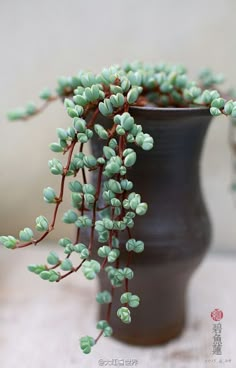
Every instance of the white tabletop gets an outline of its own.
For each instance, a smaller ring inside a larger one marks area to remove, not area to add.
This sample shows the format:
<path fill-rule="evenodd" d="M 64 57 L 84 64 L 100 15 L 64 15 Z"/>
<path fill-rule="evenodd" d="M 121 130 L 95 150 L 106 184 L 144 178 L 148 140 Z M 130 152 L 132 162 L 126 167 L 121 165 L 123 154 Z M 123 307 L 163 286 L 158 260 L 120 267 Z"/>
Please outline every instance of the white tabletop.
<path fill-rule="evenodd" d="M 96 312 L 97 304 L 94 300 L 97 287 L 96 281 L 87 281 L 80 272 L 69 277 L 58 284 L 45 282 L 25 269 L 29 263 L 43 263 L 48 251 L 44 247 L 35 248 L 19 251 L 10 251 L 0 248 L 0 368 L 73 368 L 122 367 L 155 368 L 209 368 L 213 367 L 232 368 L 236 367 L 236 357 L 234 352 L 236 344 L 236 314 L 235 310 L 236 298 L 236 257 L 217 255 L 208 255 L 193 277 L 190 285 L 188 297 L 188 319 L 185 331 L 179 338 L 163 346 L 146 348 L 128 346 L 110 338 L 101 338 L 98 344 L 94 347 L 90 355 L 84 355 L 79 348 L 79 337 L 86 335 L 96 336 Z M 213 335 L 212 329 L 214 323 L 209 314 L 216 308 L 220 308 L 224 314 L 221 324 L 222 355 L 212 355 Z"/>

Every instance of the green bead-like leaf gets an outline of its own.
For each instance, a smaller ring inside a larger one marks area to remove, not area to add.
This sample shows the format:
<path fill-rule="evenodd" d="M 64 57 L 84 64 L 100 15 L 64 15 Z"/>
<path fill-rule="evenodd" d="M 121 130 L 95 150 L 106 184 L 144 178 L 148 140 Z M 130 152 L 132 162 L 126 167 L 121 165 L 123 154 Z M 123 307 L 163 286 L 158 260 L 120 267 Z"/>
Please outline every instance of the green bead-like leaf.
<path fill-rule="evenodd" d="M 75 181 L 69 183 L 68 186 L 68 187 L 71 192 L 78 193 L 82 192 L 82 185 L 79 181 L 75 180 Z"/>
<path fill-rule="evenodd" d="M 83 160 L 85 165 L 87 168 L 91 168 L 95 166 L 96 166 L 97 162 L 96 158 L 92 155 L 87 155 L 89 156 L 85 156 Z"/>
<path fill-rule="evenodd" d="M 141 147 L 142 149 L 147 151 L 152 149 L 153 147 L 154 142 L 153 138 L 148 134 L 146 132 L 143 136 L 143 144 L 142 142 Z"/>
<path fill-rule="evenodd" d="M 57 153 L 61 152 L 65 151 L 64 150 L 61 146 L 60 144 L 55 142 L 56 143 L 51 143 L 49 146 L 49 147 L 51 150 L 52 151 Z"/>
<path fill-rule="evenodd" d="M 7 116 L 8 120 L 13 121 L 23 119 L 27 116 L 27 114 L 24 108 L 19 108 L 14 110 L 13 110 L 9 112 L 8 112 Z"/>
<path fill-rule="evenodd" d="M 111 250 L 112 249 L 108 246 L 102 246 L 101 248 L 100 246 L 97 252 L 100 257 L 105 258 L 108 256 Z"/>
<path fill-rule="evenodd" d="M 126 242 L 126 247 L 127 251 L 133 251 L 137 253 L 141 253 L 144 249 L 144 243 L 141 241 L 140 240 L 136 241 L 136 240 L 132 238 L 130 239 Z"/>
<path fill-rule="evenodd" d="M 85 194 L 84 197 L 85 201 L 88 206 L 93 204 L 95 201 L 95 196 L 91 194 Z"/>
<path fill-rule="evenodd" d="M 175 85 L 179 88 L 184 88 L 186 86 L 187 82 L 187 76 L 185 75 L 178 75 L 175 80 Z"/>
<path fill-rule="evenodd" d="M 102 330 L 103 330 L 108 326 L 108 322 L 105 320 L 101 320 L 97 322 L 96 328 Z"/>
<path fill-rule="evenodd" d="M 122 322 L 127 324 L 131 323 L 131 321 L 130 310 L 126 307 L 122 307 L 117 310 L 117 316 L 120 318 Z"/>
<path fill-rule="evenodd" d="M 113 330 L 111 326 L 107 326 L 104 330 L 104 335 L 103 333 L 104 337 L 108 337 L 112 336 L 113 332 Z"/>
<path fill-rule="evenodd" d="M 112 299 L 111 293 L 110 292 L 105 290 L 106 291 L 99 292 L 96 297 L 96 301 L 100 304 L 107 304 L 111 303 Z"/>
<path fill-rule="evenodd" d="M 127 112 L 126 112 L 122 114 L 119 119 L 121 121 L 119 122 L 122 127 L 126 131 L 130 131 L 134 126 L 134 118 Z M 118 119 L 117 120 L 118 122 Z"/>
<path fill-rule="evenodd" d="M 130 307 L 135 308 L 139 306 L 140 302 L 140 298 L 136 295 L 133 294 L 129 292 L 127 292 L 122 294 L 120 300 L 122 304 L 126 304 L 127 303 Z"/>
<path fill-rule="evenodd" d="M 107 131 L 106 131 L 104 127 L 99 124 L 95 124 L 94 129 L 98 136 L 102 139 L 108 139 L 109 136 Z"/>
<path fill-rule="evenodd" d="M 109 160 L 111 157 L 116 156 L 116 152 L 114 151 L 115 150 L 107 146 L 104 146 L 103 149 L 104 156 Z"/>
<path fill-rule="evenodd" d="M 78 105 L 83 107 L 87 105 L 88 103 L 88 101 L 86 97 L 85 96 L 77 95 L 73 97 L 73 101 Z"/>
<path fill-rule="evenodd" d="M 211 103 L 211 107 L 215 107 L 219 109 L 223 108 L 225 104 L 225 99 L 221 98 L 218 98 L 214 99 Z"/>
<path fill-rule="evenodd" d="M 86 96 L 87 101 L 91 102 L 97 99 L 95 98 L 94 97 L 92 91 L 90 87 L 86 87 L 84 92 L 85 98 Z M 99 89 L 98 91 L 98 97 L 99 95 Z"/>
<path fill-rule="evenodd" d="M 44 189 L 43 194 L 44 200 L 48 203 L 55 203 L 56 201 L 56 194 L 53 188 L 49 187 L 48 187 Z"/>
<path fill-rule="evenodd" d="M 105 165 L 105 170 L 103 172 L 104 175 L 110 177 L 111 177 L 115 174 L 120 172 L 120 170 L 122 162 L 121 158 L 118 156 L 112 156 L 109 160 L 106 166 Z"/>
<path fill-rule="evenodd" d="M 211 102 L 212 98 L 211 99 L 211 94 L 209 90 L 204 90 L 201 97 L 203 102 L 203 103 L 208 104 Z"/>
<path fill-rule="evenodd" d="M 90 194 L 95 195 L 96 191 L 96 188 L 93 186 L 95 185 L 93 185 L 89 183 L 90 184 L 84 184 L 82 188 L 84 194 Z"/>
<path fill-rule="evenodd" d="M 80 253 L 85 249 L 87 249 L 86 245 L 83 243 L 78 243 L 74 245 L 73 244 L 73 248 L 75 252 Z"/>
<path fill-rule="evenodd" d="M 83 259 L 87 259 L 89 257 L 90 253 L 88 249 L 83 249 L 80 253 L 80 258 Z"/>
<path fill-rule="evenodd" d="M 126 156 L 124 160 L 124 164 L 126 167 L 130 167 L 134 165 L 136 161 L 136 152 L 132 152 Z"/>
<path fill-rule="evenodd" d="M 143 202 L 144 203 L 140 203 L 137 207 L 136 210 L 136 214 L 142 216 L 140 215 L 145 215 L 148 209 L 148 207 L 147 203 Z"/>
<path fill-rule="evenodd" d="M 81 80 L 82 85 L 85 87 L 90 87 L 94 84 L 96 83 L 96 79 L 93 73 L 89 72 L 85 72 L 87 73 L 83 73 L 80 78 Z"/>
<path fill-rule="evenodd" d="M 67 111 L 68 115 L 72 118 L 80 116 L 79 115 L 76 109 L 74 108 L 67 108 Z"/>
<path fill-rule="evenodd" d="M 116 108 L 120 107 L 124 105 L 125 99 L 123 95 L 124 94 L 118 93 L 115 95 L 111 95 L 110 98 L 111 104 Z"/>
<path fill-rule="evenodd" d="M 32 240 L 33 236 L 34 236 L 33 231 L 29 228 L 24 228 L 24 230 L 21 230 L 19 234 L 19 237 L 21 241 L 27 242 L 31 240 Z"/>
<path fill-rule="evenodd" d="M 25 110 L 27 115 L 29 116 L 33 115 L 37 112 L 37 108 L 35 104 L 31 102 L 26 105 L 26 109 Z"/>
<path fill-rule="evenodd" d="M 87 354 L 91 352 L 91 348 L 94 344 L 95 346 L 95 342 L 94 338 L 93 338 L 89 336 L 85 336 L 80 339 L 80 348 L 82 349 L 83 353 Z"/>
<path fill-rule="evenodd" d="M 58 255 L 55 252 L 51 251 L 48 256 L 47 258 L 47 262 L 51 265 L 56 265 L 58 264 L 60 260 Z"/>
<path fill-rule="evenodd" d="M 217 116 L 221 115 L 221 110 L 220 109 L 215 107 L 211 107 L 210 110 L 211 115 L 213 116 Z"/>
<path fill-rule="evenodd" d="M 134 252 L 139 253 L 143 252 L 144 248 L 144 242 L 140 240 L 138 240 L 138 242 L 137 240 L 134 248 Z"/>
<path fill-rule="evenodd" d="M 125 77 L 121 78 L 121 87 L 124 92 L 127 92 L 129 89 L 131 84 L 128 78 L 124 76 Z"/>
<path fill-rule="evenodd" d="M 67 258 L 61 262 L 61 266 L 60 266 L 63 271 L 71 271 L 73 269 L 73 265 L 70 259 Z"/>
<path fill-rule="evenodd" d="M 123 91 L 121 87 L 116 85 L 110 85 L 110 89 L 112 93 L 116 94 L 120 93 L 123 94 Z"/>
<path fill-rule="evenodd" d="M 49 282 L 55 282 L 59 280 L 60 278 L 60 274 L 57 272 L 53 270 L 50 270 L 50 273 Z"/>
<path fill-rule="evenodd" d="M 89 280 L 90 280 L 94 279 L 99 272 L 101 268 L 100 264 L 97 261 L 93 260 L 89 261 L 87 260 L 83 263 L 82 270 L 83 272 L 85 277 Z"/>
<path fill-rule="evenodd" d="M 141 196 L 139 194 L 131 193 L 128 197 L 130 207 L 132 210 L 136 210 L 139 204 L 140 204 Z"/>
<path fill-rule="evenodd" d="M 128 75 L 128 77 L 130 81 L 132 86 L 140 86 L 142 82 L 142 75 L 139 71 L 133 72 L 134 71 L 129 71 L 127 77 Z"/>
<path fill-rule="evenodd" d="M 132 104 L 136 102 L 138 98 L 141 91 L 140 91 L 138 87 L 134 87 L 132 88 L 131 88 L 127 95 L 127 102 L 130 104 Z"/>
<path fill-rule="evenodd" d="M 234 104 L 232 100 L 228 101 L 227 101 L 224 106 L 224 112 L 228 115 L 230 115 L 231 114 L 234 107 Z"/>
<path fill-rule="evenodd" d="M 40 273 L 40 277 L 44 280 L 49 280 L 50 276 L 50 272 L 48 271 L 43 271 Z"/>
<path fill-rule="evenodd" d="M 117 124 L 121 124 L 121 115 L 120 114 L 116 114 L 113 119 L 114 123 Z"/>
<path fill-rule="evenodd" d="M 126 292 L 122 294 L 120 298 L 120 302 L 123 304 L 128 303 L 129 300 L 132 294 L 131 292 Z"/>
<path fill-rule="evenodd" d="M 55 159 L 51 159 L 53 160 L 49 160 L 48 165 L 50 170 L 53 175 L 62 175 L 63 173 L 63 167 L 62 163 L 59 160 Z"/>
<path fill-rule="evenodd" d="M 143 132 L 141 132 L 137 134 L 135 138 L 135 140 L 138 146 L 142 146 L 144 142 L 145 137 Z"/>
<path fill-rule="evenodd" d="M 60 146 L 64 149 L 68 147 L 67 141 L 65 140 L 60 139 L 59 142 Z M 74 132 L 73 128 L 72 129 Z M 69 136 L 68 138 L 70 138 Z M 68 131 L 67 132 L 68 134 Z"/>
<path fill-rule="evenodd" d="M 74 109 L 75 108 L 75 104 L 74 103 L 71 99 L 65 98 L 64 101 L 64 106 L 68 109 L 69 108 Z"/>
<path fill-rule="evenodd" d="M 40 92 L 39 97 L 44 100 L 48 100 L 52 97 L 52 93 L 49 88 L 46 88 L 44 89 Z"/>
<path fill-rule="evenodd" d="M 211 101 L 213 101 L 215 99 L 219 98 L 220 96 L 219 92 L 216 90 L 212 90 L 211 92 L 210 90 L 211 97 Z"/>
<path fill-rule="evenodd" d="M 121 136 L 124 135 L 125 135 L 126 132 L 124 128 L 120 126 L 117 126 L 116 129 L 116 133 Z"/>
<path fill-rule="evenodd" d="M 199 97 L 202 91 L 201 88 L 199 88 L 195 86 L 194 86 L 190 88 L 190 92 L 193 97 L 194 98 L 195 98 Z"/>
<path fill-rule="evenodd" d="M 40 216 L 36 218 L 36 230 L 39 231 L 44 232 L 42 231 L 47 231 L 49 228 L 49 224 L 47 218 L 43 216 Z"/>
<path fill-rule="evenodd" d="M 84 215 L 85 216 L 79 216 L 76 222 L 75 223 L 76 226 L 80 228 L 82 228 L 91 227 L 92 225 L 92 221 L 88 216 Z"/>
<path fill-rule="evenodd" d="M 104 102 L 100 102 L 98 106 L 100 113 L 105 116 L 111 115 L 113 112 L 113 107 L 111 101 L 109 99 L 105 99 Z"/>
<path fill-rule="evenodd" d="M 103 157 L 99 157 L 98 159 L 97 157 L 97 164 L 102 165 L 104 165 L 106 161 L 105 160 Z"/>
<path fill-rule="evenodd" d="M 72 243 L 71 239 L 64 237 L 66 238 L 61 238 L 58 243 L 60 246 L 64 248 L 65 247 L 70 244 L 72 244 Z"/>
<path fill-rule="evenodd" d="M 113 191 L 109 190 L 108 191 L 104 191 L 102 195 L 104 200 L 108 203 L 112 202 L 111 201 L 111 199 L 115 198 L 115 195 Z"/>
<path fill-rule="evenodd" d="M 62 220 L 64 223 L 71 224 L 76 222 L 78 218 L 78 216 L 74 211 L 70 210 L 68 210 L 68 211 L 64 213 Z"/>
<path fill-rule="evenodd" d="M 100 320 L 99 322 L 98 320 L 97 326 L 96 324 L 97 329 L 103 330 L 105 338 L 106 337 L 110 337 L 112 335 L 113 331 L 112 329 L 106 320 Z"/>
<path fill-rule="evenodd" d="M 2 243 L 6 248 L 10 249 L 14 249 L 16 248 L 17 240 L 15 237 L 8 235 L 10 236 L 0 236 L 0 243 Z"/>
<path fill-rule="evenodd" d="M 62 128 L 57 128 L 57 135 L 59 139 L 63 140 L 67 140 L 68 136 L 67 131 Z"/>
<path fill-rule="evenodd" d="M 113 228 L 113 222 L 112 220 L 108 218 L 104 218 L 103 221 L 105 228 L 105 229 L 110 230 L 114 229 Z"/>
<path fill-rule="evenodd" d="M 98 219 L 95 223 L 95 230 L 98 232 L 103 232 L 105 231 L 105 227 L 103 221 L 99 220 Z"/>
<path fill-rule="evenodd" d="M 112 198 L 111 201 L 110 200 L 112 206 L 115 207 L 120 207 L 121 205 L 121 201 L 117 198 Z"/>
<path fill-rule="evenodd" d="M 31 272 L 36 274 L 38 275 L 42 272 L 47 270 L 45 269 L 47 269 L 45 265 L 42 265 L 32 264 L 28 266 L 28 270 Z"/>
<path fill-rule="evenodd" d="M 111 263 L 116 261 L 120 254 L 120 251 L 117 249 L 113 249 L 109 252 L 108 257 L 108 262 L 110 262 Z"/>
<path fill-rule="evenodd" d="M 95 100 L 99 98 L 100 94 L 100 90 L 98 85 L 92 85 L 91 87 L 91 91 L 93 96 L 93 100 Z"/>
<path fill-rule="evenodd" d="M 110 179 L 108 182 L 109 189 L 113 192 L 118 194 L 121 193 L 122 193 L 122 189 L 120 183 L 117 181 L 113 179 Z"/>
<path fill-rule="evenodd" d="M 79 142 L 85 144 L 83 143 L 87 143 L 89 139 L 87 135 L 84 133 L 78 133 L 77 136 Z"/>
<path fill-rule="evenodd" d="M 76 118 L 78 117 L 74 118 L 73 123 L 73 125 L 76 131 L 80 133 L 84 133 L 86 129 L 86 122 L 84 119 L 80 118 Z"/>
<path fill-rule="evenodd" d="M 132 190 L 133 186 L 133 183 L 130 181 L 126 179 L 122 180 L 121 179 L 120 185 L 121 183 L 121 188 L 124 190 L 128 191 Z"/>
<path fill-rule="evenodd" d="M 75 137 L 75 129 L 72 127 L 68 127 L 67 130 L 68 138 L 74 139 Z"/>
<path fill-rule="evenodd" d="M 134 272 L 130 269 L 132 268 L 126 267 L 123 269 L 123 273 L 124 277 L 130 280 L 134 277 Z"/>

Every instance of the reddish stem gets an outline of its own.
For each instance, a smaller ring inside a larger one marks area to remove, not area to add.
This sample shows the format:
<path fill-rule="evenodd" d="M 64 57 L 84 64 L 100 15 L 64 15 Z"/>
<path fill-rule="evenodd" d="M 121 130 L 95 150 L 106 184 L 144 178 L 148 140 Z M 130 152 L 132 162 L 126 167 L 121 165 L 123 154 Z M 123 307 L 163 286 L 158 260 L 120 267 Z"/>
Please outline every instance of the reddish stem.
<path fill-rule="evenodd" d="M 57 281 L 58 282 L 65 278 L 71 274 L 78 271 L 81 267 L 85 261 L 87 259 L 83 259 L 81 263 L 75 268 L 74 268 L 70 271 L 61 276 L 60 277 Z"/>
<path fill-rule="evenodd" d="M 111 312 L 112 304 L 112 300 L 108 305 L 106 317 L 105 319 L 107 322 L 108 323 L 110 322 Z M 95 340 L 95 344 L 96 344 L 103 334 L 103 329 L 98 335 L 96 339 Z M 114 292 L 114 286 L 112 286 L 111 291 L 111 295 L 113 300 Z"/>
<path fill-rule="evenodd" d="M 93 114 L 88 124 L 87 123 L 87 128 L 90 128 L 88 129 L 92 128 L 99 113 L 99 109 L 97 107 Z"/>
<path fill-rule="evenodd" d="M 48 100 L 43 103 L 41 107 L 37 108 L 35 112 L 32 114 L 28 116 L 24 117 L 18 120 L 28 121 L 26 120 L 28 120 L 32 117 L 41 113 L 47 108 L 50 103 L 54 101 L 59 99 L 59 96 L 53 96 L 48 99 Z"/>
<path fill-rule="evenodd" d="M 63 200 L 65 181 L 66 175 L 69 169 L 69 168 L 71 161 L 74 148 L 77 142 L 77 138 L 72 141 L 68 158 L 67 163 L 63 171 L 60 188 L 60 193 L 54 210 L 53 217 L 51 224 L 49 226 L 48 230 L 44 232 L 44 233 L 41 237 L 36 240 L 33 240 L 29 242 L 21 244 L 16 246 L 16 248 L 23 248 L 29 246 L 33 244 L 36 245 L 44 239 L 50 232 L 54 230 L 54 228 L 58 211 L 58 209 L 60 205 Z"/>
<path fill-rule="evenodd" d="M 92 224 L 91 229 L 89 246 L 88 248 L 90 252 L 90 254 L 94 244 L 94 234 L 95 230 L 96 214 L 97 210 L 96 208 L 98 199 L 99 199 L 101 188 L 102 178 L 102 174 L 104 165 L 101 165 L 99 169 L 97 181 L 97 190 L 95 196 L 95 200 L 93 204 L 93 205 Z"/>

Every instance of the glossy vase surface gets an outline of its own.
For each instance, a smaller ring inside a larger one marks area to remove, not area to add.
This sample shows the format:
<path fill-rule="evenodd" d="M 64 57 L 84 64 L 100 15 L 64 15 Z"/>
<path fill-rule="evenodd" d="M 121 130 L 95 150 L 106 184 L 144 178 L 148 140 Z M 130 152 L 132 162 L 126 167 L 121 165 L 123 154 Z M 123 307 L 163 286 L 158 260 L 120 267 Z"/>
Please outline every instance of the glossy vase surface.
<path fill-rule="evenodd" d="M 154 148 L 149 152 L 137 148 L 137 161 L 133 168 L 128 172 L 128 179 L 134 182 L 134 191 L 141 194 L 142 200 L 148 203 L 148 213 L 144 216 L 136 216 L 132 236 L 138 240 L 143 240 L 145 244 L 144 253 L 132 255 L 131 267 L 134 272 L 134 277 L 129 283 L 129 288 L 131 292 L 140 296 L 141 302 L 139 308 L 131 308 L 132 321 L 130 325 L 122 323 L 116 315 L 116 310 L 121 306 L 119 298 L 122 291 L 119 287 L 115 292 L 111 317 L 111 325 L 114 331 L 114 337 L 131 344 L 144 345 L 152 345 L 164 343 L 180 334 L 185 324 L 186 316 L 186 292 L 191 275 L 202 260 L 209 246 L 211 230 L 209 219 L 203 198 L 200 184 L 199 165 L 204 140 L 211 118 L 207 109 L 201 108 L 148 108 L 133 108 L 129 111 L 135 118 L 136 124 L 142 124 L 144 132 L 151 134 L 155 142 Z M 102 273 L 99 280 L 101 290 L 110 290 L 110 285 L 107 280 L 106 273 Z M 92 150 L 96 155 L 102 150 L 101 141 L 93 139 Z M 105 319 L 107 306 L 101 306 L 99 319 Z M 125 266 L 127 252 L 123 252 L 120 267 Z M 125 239 L 121 244 L 121 248 L 125 246 Z"/>

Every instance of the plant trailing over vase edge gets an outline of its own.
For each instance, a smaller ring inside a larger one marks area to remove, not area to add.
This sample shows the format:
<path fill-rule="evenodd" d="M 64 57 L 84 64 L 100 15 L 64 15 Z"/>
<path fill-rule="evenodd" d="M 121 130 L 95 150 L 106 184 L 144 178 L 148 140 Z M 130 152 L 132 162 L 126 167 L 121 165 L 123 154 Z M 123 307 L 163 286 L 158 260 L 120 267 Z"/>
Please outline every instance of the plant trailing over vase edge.
<path fill-rule="evenodd" d="M 6 248 L 17 249 L 39 244 L 54 229 L 60 205 L 62 203 L 66 185 L 71 194 L 71 208 L 63 214 L 62 221 L 67 224 L 73 224 L 77 228 L 75 239 L 61 238 L 57 244 L 64 249 L 64 259 L 53 251 L 49 253 L 46 264 L 33 264 L 28 267 L 30 271 L 51 282 L 58 282 L 81 269 L 87 280 L 92 280 L 101 272 L 105 272 L 111 284 L 110 290 L 103 290 L 96 295 L 96 301 L 101 304 L 107 304 L 107 312 L 106 319 L 98 321 L 96 328 L 100 331 L 96 338 L 85 336 L 80 339 L 80 346 L 84 353 L 90 353 L 92 346 L 103 336 L 111 336 L 113 332 L 109 323 L 113 296 L 120 288 L 124 288 L 120 294 L 120 305 L 117 311 L 117 317 L 125 324 L 131 323 L 132 309 L 138 307 L 142 296 L 133 294 L 129 287 L 129 282 L 134 276 L 131 261 L 131 254 L 144 252 L 144 244 L 143 239 L 136 239 L 132 234 L 136 216 L 144 216 L 149 206 L 135 190 L 135 184 L 129 180 L 129 171 L 136 163 L 137 156 L 135 146 L 149 152 L 156 143 L 151 136 L 146 133 L 141 121 L 136 121 L 132 115 L 132 107 L 145 108 L 149 106 L 156 108 L 205 108 L 213 116 L 225 115 L 236 118 L 236 103 L 233 92 L 230 96 L 221 93 L 216 86 L 224 81 L 222 75 L 215 75 L 208 69 L 204 69 L 196 82 L 188 79 L 185 68 L 181 65 L 160 64 L 152 65 L 139 62 L 133 62 L 104 69 L 98 74 L 82 71 L 73 77 L 63 77 L 58 80 L 58 86 L 55 94 L 45 88 L 39 95 L 44 102 L 40 108 L 30 102 L 26 107 L 11 111 L 8 115 L 9 120 L 26 120 L 43 111 L 53 100 L 62 99 L 67 113 L 70 119 L 70 123 L 67 129 L 57 128 L 57 142 L 51 143 L 50 148 L 55 154 L 61 154 L 67 156 L 65 164 L 57 158 L 50 159 L 48 164 L 50 172 L 60 178 L 59 191 L 47 186 L 43 191 L 44 201 L 54 206 L 52 221 L 41 215 L 36 218 L 35 230 L 40 234 L 36 237 L 33 230 L 27 227 L 19 232 L 19 238 L 9 235 L 0 237 L 0 241 Z M 103 150 L 98 157 L 84 154 L 84 146 L 90 142 L 93 136 L 103 142 Z M 127 261 L 125 267 L 121 268 L 119 262 L 120 248 L 127 250 Z M 89 183 L 87 177 L 88 171 L 97 173 L 96 185 Z M 81 241 L 82 230 L 89 232 L 88 245 Z M 78 254 L 79 262 L 75 265 L 69 257 L 73 254 Z M 91 255 L 98 243 L 97 260 L 93 259 Z M 110 126 L 103 126 L 103 116 L 110 121 Z M 127 235 L 126 241 L 120 241 L 121 232 Z M 77 179 L 78 173 L 82 173 L 82 180 Z M 67 179 L 71 180 L 66 184 Z"/>

